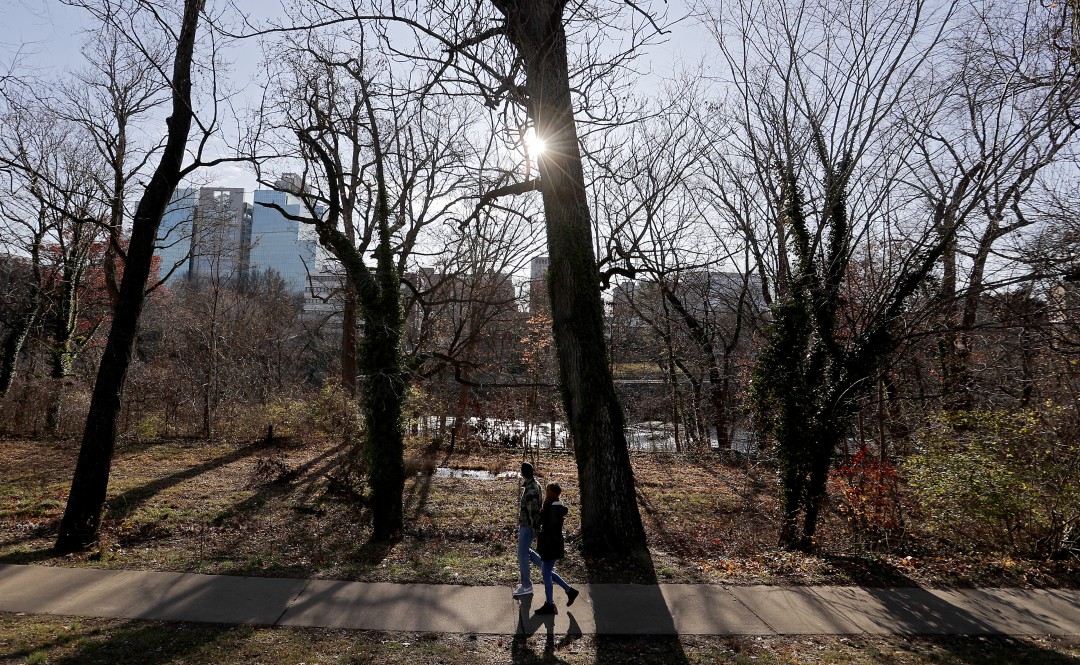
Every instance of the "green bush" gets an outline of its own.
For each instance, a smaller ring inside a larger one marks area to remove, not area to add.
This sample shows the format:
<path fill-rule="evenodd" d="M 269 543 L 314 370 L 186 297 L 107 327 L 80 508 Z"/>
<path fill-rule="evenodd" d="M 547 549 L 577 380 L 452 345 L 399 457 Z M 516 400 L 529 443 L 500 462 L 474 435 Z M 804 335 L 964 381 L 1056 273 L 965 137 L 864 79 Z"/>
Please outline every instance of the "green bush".
<path fill-rule="evenodd" d="M 133 430 L 133 434 L 136 440 L 140 443 L 147 443 L 156 440 L 164 430 L 164 423 L 163 419 L 155 415 L 151 415 L 143 418 L 136 424 Z"/>
<path fill-rule="evenodd" d="M 1060 556 L 1074 546 L 1075 533 L 1080 521 L 1080 445 L 1077 441 L 1076 412 L 1049 404 L 1042 408 L 1013 411 L 981 411 L 942 413 L 933 418 L 916 439 L 916 453 L 907 460 L 904 471 L 922 507 L 926 531 L 962 549 L 1042 558 Z"/>

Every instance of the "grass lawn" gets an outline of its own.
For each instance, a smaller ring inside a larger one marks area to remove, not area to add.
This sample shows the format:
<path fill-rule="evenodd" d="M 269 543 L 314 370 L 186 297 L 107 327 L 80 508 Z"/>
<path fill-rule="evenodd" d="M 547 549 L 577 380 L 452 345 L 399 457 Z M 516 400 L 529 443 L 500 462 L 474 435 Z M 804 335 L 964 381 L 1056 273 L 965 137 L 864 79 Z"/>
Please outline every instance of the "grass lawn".
<path fill-rule="evenodd" d="M 516 470 L 521 452 L 480 448 L 458 453 L 410 451 L 405 502 L 407 525 L 403 539 L 391 547 L 370 543 L 367 512 L 334 492 L 328 476 L 337 466 L 344 447 L 332 441 L 318 439 L 300 443 L 171 441 L 121 445 L 116 454 L 98 550 L 60 557 L 50 551 L 64 506 L 78 445 L 71 442 L 9 440 L 0 442 L 0 563 L 14 563 L 374 581 L 512 585 L 515 581 L 516 481 L 439 478 L 426 473 L 437 466 L 497 470 Z M 1078 586 L 1080 568 L 1075 561 L 1019 561 L 1006 557 L 937 553 L 918 543 L 889 555 L 858 550 L 841 515 L 829 512 L 820 528 L 821 546 L 813 556 L 773 548 L 777 525 L 776 477 L 769 469 L 645 453 L 632 456 L 652 556 L 647 577 L 666 582 L 729 584 L 863 584 L 877 586 Z M 559 481 L 571 510 L 567 523 L 571 555 L 560 566 L 568 580 L 637 581 L 640 571 L 621 562 L 583 561 L 572 548 L 578 530 L 576 466 L 569 453 L 544 453 L 538 466 L 542 479 Z"/>
<path fill-rule="evenodd" d="M 366 664 L 453 665 L 511 663 L 618 664 L 629 663 L 850 664 L 891 663 L 899 664 L 996 663 L 1003 665 L 1075 664 L 1080 661 L 1080 640 L 1063 638 L 957 637 L 942 638 L 850 637 L 684 637 L 678 640 L 555 636 L 550 642 L 545 635 L 516 638 L 510 636 L 410 634 L 320 629 L 275 628 L 0 614 L 0 664 L 133 665 L 180 663 L 195 665 L 238 665 L 252 663 L 267 665 Z"/>

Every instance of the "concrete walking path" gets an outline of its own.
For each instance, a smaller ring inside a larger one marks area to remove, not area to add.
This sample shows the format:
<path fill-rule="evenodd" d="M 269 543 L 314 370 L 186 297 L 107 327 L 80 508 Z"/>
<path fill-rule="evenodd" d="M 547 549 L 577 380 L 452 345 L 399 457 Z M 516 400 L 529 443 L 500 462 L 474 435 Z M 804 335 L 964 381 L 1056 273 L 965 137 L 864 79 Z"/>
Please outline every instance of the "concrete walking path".
<path fill-rule="evenodd" d="M 371 583 L 134 571 L 114 571 L 0 564 L 0 611 L 176 621 L 342 628 L 388 631 L 491 634 L 532 634 L 544 627 L 549 634 L 650 634 L 654 635 L 899 634 L 1015 634 L 1080 635 L 1080 590 L 1037 590 L 991 589 L 935 590 L 912 588 L 725 586 L 674 584 L 646 585 L 580 584 L 581 595 L 573 607 L 567 609 L 563 592 L 556 587 L 557 616 L 540 618 L 532 612 L 543 602 L 543 584 L 535 584 L 536 596 L 513 599 L 509 587 Z"/>

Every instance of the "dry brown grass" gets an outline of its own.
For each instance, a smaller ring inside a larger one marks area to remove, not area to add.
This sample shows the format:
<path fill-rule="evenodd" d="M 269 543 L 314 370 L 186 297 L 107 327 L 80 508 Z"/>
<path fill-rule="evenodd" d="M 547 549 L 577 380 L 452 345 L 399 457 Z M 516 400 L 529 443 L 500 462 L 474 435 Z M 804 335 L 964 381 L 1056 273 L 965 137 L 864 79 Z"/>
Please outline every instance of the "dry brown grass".
<path fill-rule="evenodd" d="M 611 638 L 565 635 L 545 636 L 448 635 L 173 623 L 111 619 L 16 615 L 0 613 L 0 665 L 32 663 L 75 665 L 144 665 L 148 663 L 183 663 L 191 665 L 244 665 L 257 662 L 266 665 L 324 664 L 493 665 L 504 663 L 541 663 L 575 665 L 676 664 L 736 663 L 741 664 L 863 665 L 889 663 L 916 665 L 955 663 L 1054 665 L 1075 663 L 1080 656 L 1080 642 L 1077 638 L 1021 637 L 878 637 L 874 636 L 724 637 L 685 636 L 675 641 L 644 637 Z"/>
<path fill-rule="evenodd" d="M 331 440 L 291 441 L 267 446 L 261 441 L 233 443 L 176 440 L 146 445 L 125 444 L 117 451 L 98 550 L 60 557 L 50 551 L 64 505 L 77 448 L 71 443 L 18 440 L 0 441 L 0 562 L 376 581 L 511 585 L 515 577 L 516 481 L 437 478 L 426 473 L 437 465 L 497 471 L 516 468 L 521 452 L 479 448 L 454 454 L 409 450 L 411 475 L 405 488 L 407 527 L 403 540 L 389 547 L 369 542 L 369 514 L 332 492 L 327 476 L 338 464 L 344 448 Z M 775 475 L 765 468 L 726 466 L 715 460 L 694 461 L 669 455 L 636 454 L 632 457 L 656 578 L 661 581 L 736 584 L 802 584 L 1076 586 L 1080 576 L 1074 563 L 1028 561 L 912 549 L 919 555 L 870 553 L 856 550 L 840 517 L 830 514 L 822 524 L 820 552 L 813 556 L 774 549 L 777 511 Z M 635 581 L 634 574 L 616 562 L 592 562 L 588 570 L 572 549 L 561 569 L 570 580 Z M 579 497 L 575 463 L 570 455 L 544 453 L 538 466 L 541 477 L 561 483 L 566 501 L 573 507 Z M 571 546 L 580 527 L 574 509 L 566 522 Z"/>

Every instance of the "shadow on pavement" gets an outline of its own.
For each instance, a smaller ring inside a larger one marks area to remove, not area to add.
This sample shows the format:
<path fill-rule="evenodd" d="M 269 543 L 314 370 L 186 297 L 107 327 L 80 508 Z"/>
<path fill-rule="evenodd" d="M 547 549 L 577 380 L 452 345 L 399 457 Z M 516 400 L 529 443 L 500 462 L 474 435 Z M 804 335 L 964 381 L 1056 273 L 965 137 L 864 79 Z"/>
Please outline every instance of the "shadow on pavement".
<path fill-rule="evenodd" d="M 555 652 L 582 637 L 582 633 L 572 611 L 565 609 L 559 610 L 566 613 L 569 623 L 568 631 L 556 640 L 555 627 L 556 619 L 554 615 L 538 616 L 534 612 L 542 603 L 542 597 L 538 599 L 534 607 L 534 595 L 527 595 L 517 599 L 519 606 L 519 624 L 513 640 L 511 649 L 512 663 L 521 665 L 538 663 L 551 664 L 567 663 L 556 656 Z M 539 653 L 535 652 L 529 645 L 529 638 L 537 633 L 543 628 L 545 638 L 543 650 Z"/>
<path fill-rule="evenodd" d="M 646 661 L 677 665 L 689 663 L 675 626 L 674 620 L 660 587 L 651 556 L 647 549 L 627 556 L 624 561 L 617 562 L 622 576 L 636 581 L 633 606 L 626 606 L 625 595 L 614 592 L 612 586 L 606 585 L 614 562 L 608 561 L 601 567 L 587 564 L 587 570 L 596 628 L 596 664 L 624 663 L 628 652 L 626 643 L 640 640 L 640 636 L 649 635 Z"/>
<path fill-rule="evenodd" d="M 833 608 L 855 618 L 873 633 L 874 627 L 899 635 L 915 635 L 948 653 L 949 658 L 958 663 L 974 663 L 995 662 L 990 652 L 998 650 L 1002 662 L 1027 662 L 1077 665 L 1080 660 L 1068 655 L 1024 640 L 1021 635 L 1042 633 L 1053 616 L 1045 605 L 1048 596 L 1020 589 L 1001 589 L 931 590 L 922 588 L 901 570 L 889 565 L 875 564 L 872 577 L 884 585 L 834 590 L 831 594 Z M 1007 608 L 1009 615 L 999 611 L 999 607 Z M 1005 655 L 1013 648 L 1016 654 Z"/>

